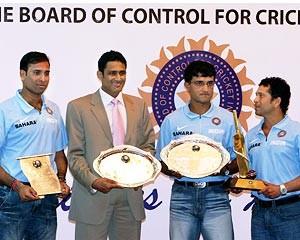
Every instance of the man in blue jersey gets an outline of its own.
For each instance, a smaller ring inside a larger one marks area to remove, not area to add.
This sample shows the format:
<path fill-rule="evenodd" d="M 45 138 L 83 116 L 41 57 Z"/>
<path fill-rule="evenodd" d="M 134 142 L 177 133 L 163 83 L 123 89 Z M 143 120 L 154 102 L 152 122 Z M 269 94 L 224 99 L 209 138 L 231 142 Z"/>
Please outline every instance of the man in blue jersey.
<path fill-rule="evenodd" d="M 289 85 L 283 79 L 276 77 L 270 77 L 262 80 L 259 85 L 254 102 L 256 115 L 263 117 L 262 121 L 248 132 L 245 139 L 251 166 L 256 172 L 257 178 L 265 181 L 266 186 L 261 192 L 253 192 L 255 199 L 255 203 L 252 214 L 251 234 L 253 240 L 261 240 L 280 239 L 291 240 L 300 239 L 300 180 L 300 124 L 290 119 L 287 114 L 291 94 Z"/>
<path fill-rule="evenodd" d="M 230 240 L 234 239 L 230 202 L 228 195 L 222 184 L 228 179 L 227 175 L 237 171 L 236 161 L 233 161 L 221 170 L 220 174 L 216 174 L 201 178 L 195 179 L 189 178 L 182 176 L 176 172 L 169 170 L 165 163 L 161 162 L 163 167 L 162 172 L 175 178 L 172 190 L 170 205 L 170 239 L 175 240 L 189 239 L 190 240 L 198 240 L 201 234 L 205 240 Z M 236 157 L 233 151 L 233 137 L 235 130 L 232 114 L 228 111 L 212 103 L 213 92 L 216 79 L 216 72 L 213 65 L 206 62 L 196 61 L 189 64 L 184 73 L 185 87 L 190 96 L 190 102 L 186 105 L 177 109 L 166 117 L 163 122 L 160 129 L 160 134 L 157 146 L 156 158 L 160 158 L 160 153 L 162 149 L 173 140 L 186 136 L 186 134 L 200 134 L 206 136 L 223 145 L 230 153 L 232 159 Z"/>
<path fill-rule="evenodd" d="M 62 193 L 61 197 L 66 196 L 70 190 L 68 186 L 65 182 L 65 178 L 67 167 L 67 162 L 64 152 L 67 142 L 66 131 L 57 105 L 45 98 L 43 94 L 49 84 L 50 63 L 46 54 L 38 52 L 29 52 L 23 56 L 20 62 L 20 77 L 22 81 L 23 88 L 17 91 L 16 95 L 0 103 L 0 224 L 1 228 L 0 235 L 0 240 L 20 240 L 25 239 L 46 240 L 55 240 L 57 222 L 56 218 L 57 196 L 53 195 L 48 195 L 41 199 L 35 190 L 31 187 L 27 178 L 22 171 L 20 166 L 20 162 L 17 158 L 28 156 L 39 155 L 51 153 L 50 161 L 53 168 L 57 173 L 61 186 Z"/>

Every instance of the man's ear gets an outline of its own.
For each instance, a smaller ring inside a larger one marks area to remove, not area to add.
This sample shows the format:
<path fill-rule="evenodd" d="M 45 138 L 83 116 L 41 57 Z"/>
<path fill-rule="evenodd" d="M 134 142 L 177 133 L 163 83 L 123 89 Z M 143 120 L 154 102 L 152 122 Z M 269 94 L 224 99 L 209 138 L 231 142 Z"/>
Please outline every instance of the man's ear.
<path fill-rule="evenodd" d="M 190 83 L 185 81 L 184 84 L 185 88 L 187 88 L 188 89 L 190 85 Z"/>
<path fill-rule="evenodd" d="M 100 81 L 102 81 L 103 77 L 103 73 L 102 72 L 98 70 L 97 72 L 97 76 Z"/>
<path fill-rule="evenodd" d="M 281 101 L 281 97 L 278 97 L 274 99 L 273 100 L 275 104 L 275 106 L 280 108 Z"/>
<path fill-rule="evenodd" d="M 27 74 L 25 70 L 20 70 L 20 77 L 23 82 Z"/>

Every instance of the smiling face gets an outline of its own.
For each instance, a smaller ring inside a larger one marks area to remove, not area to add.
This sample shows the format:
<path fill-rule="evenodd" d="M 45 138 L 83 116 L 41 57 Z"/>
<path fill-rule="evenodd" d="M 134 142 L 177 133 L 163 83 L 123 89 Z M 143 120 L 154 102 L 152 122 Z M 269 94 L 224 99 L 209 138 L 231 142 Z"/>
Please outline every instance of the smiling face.
<path fill-rule="evenodd" d="M 108 61 L 104 69 L 103 73 L 100 71 L 96 72 L 99 79 L 102 83 L 102 90 L 113 97 L 117 97 L 118 95 L 122 90 L 124 86 L 126 79 L 126 68 L 125 64 L 124 64 L 119 61 Z"/>
<path fill-rule="evenodd" d="M 49 83 L 50 68 L 49 63 L 45 61 L 46 62 L 41 62 L 34 64 L 29 64 L 28 67 L 27 71 L 23 70 L 20 70 L 20 76 L 23 84 L 23 88 L 22 91 L 24 94 L 37 96 L 41 96 L 47 88 L 47 87 Z"/>

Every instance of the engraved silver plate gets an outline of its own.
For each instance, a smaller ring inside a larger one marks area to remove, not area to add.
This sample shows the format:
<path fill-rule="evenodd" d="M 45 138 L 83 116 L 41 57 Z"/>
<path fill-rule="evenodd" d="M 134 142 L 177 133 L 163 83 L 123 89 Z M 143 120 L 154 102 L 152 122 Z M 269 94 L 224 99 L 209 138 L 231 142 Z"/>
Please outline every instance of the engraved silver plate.
<path fill-rule="evenodd" d="M 147 183 L 155 180 L 161 170 L 161 166 L 160 162 L 149 153 L 138 148 L 128 145 L 122 145 L 107 150 L 100 153 L 100 155 L 94 160 L 93 165 L 96 172 L 102 177 L 108 178 L 114 180 L 119 183 L 120 186 L 127 187 L 137 187 L 143 185 Z"/>
<path fill-rule="evenodd" d="M 179 139 L 171 141 L 167 146 L 163 148 L 160 155 L 162 160 L 166 163 L 171 170 L 177 171 L 184 176 L 194 178 L 198 178 L 207 176 L 212 174 L 217 173 L 230 161 L 230 155 L 226 149 L 222 145 L 207 137 L 199 134 L 194 134 Z"/>

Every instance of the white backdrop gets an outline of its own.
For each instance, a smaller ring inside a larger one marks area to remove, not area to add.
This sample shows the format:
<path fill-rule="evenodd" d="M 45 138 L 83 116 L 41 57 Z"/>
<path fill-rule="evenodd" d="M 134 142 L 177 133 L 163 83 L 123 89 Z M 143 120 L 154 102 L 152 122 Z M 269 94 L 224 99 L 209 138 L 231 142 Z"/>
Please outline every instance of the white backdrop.
<path fill-rule="evenodd" d="M 46 93 L 47 97 L 58 103 L 64 117 L 67 104 L 70 100 L 95 91 L 100 86 L 96 76 L 98 58 L 103 52 L 113 49 L 122 52 L 128 61 L 128 70 L 127 81 L 124 91 L 130 94 L 140 96 L 139 88 L 151 93 L 151 86 L 141 88 L 142 84 L 149 76 L 146 71 L 146 66 L 155 74 L 159 73 L 159 68 L 150 64 L 154 61 L 160 59 L 160 52 L 163 48 L 169 60 L 174 56 L 174 52 L 168 50 L 175 49 L 178 54 L 189 50 L 189 43 L 187 39 L 198 40 L 207 36 L 203 49 L 208 51 L 212 44 L 209 40 L 213 41 L 218 46 L 226 44 L 220 54 L 222 58 L 226 59 L 231 49 L 235 58 L 243 60 L 234 70 L 238 72 L 245 66 L 247 77 L 257 84 L 265 76 L 279 76 L 286 79 L 292 87 L 292 96 L 289 113 L 292 118 L 298 120 L 300 114 L 296 106 L 300 84 L 298 79 L 300 50 L 299 45 L 300 29 L 298 19 L 300 5 L 260 4 L 241 5 L 235 4 L 98 4 L 37 4 L 33 5 L 23 4 L 0 4 L 0 63 L 1 75 L 0 102 L 15 94 L 16 89 L 22 87 L 19 78 L 19 60 L 26 52 L 34 50 L 46 52 L 50 58 L 51 64 L 51 81 Z M 159 239 L 168 239 L 168 212 L 171 180 L 161 175 L 155 183 L 149 185 L 144 188 L 146 198 L 157 190 L 158 200 L 150 196 L 147 200 L 147 204 L 158 205 L 154 210 L 146 210 L 147 218 L 142 227 L 142 240 Z M 231 196 L 234 225 L 236 239 L 250 239 L 250 210 L 243 213 L 242 209 L 249 200 L 249 194 L 244 194 L 240 196 Z M 58 215 L 59 222 L 57 239 L 74 239 L 74 224 L 69 222 L 67 218 L 68 212 L 58 208 Z M 68 22 L 62 22 L 60 12 L 62 8 L 69 8 L 73 13 L 75 8 L 79 8 L 86 13 L 86 19 L 80 23 Z M 135 12 L 138 21 L 142 21 L 144 14 L 150 9 L 157 11 L 161 9 L 171 9 L 169 20 L 165 12 L 161 10 L 161 23 L 154 22 L 150 23 L 147 17 L 143 23 L 137 23 L 133 17 Z M 190 24 L 185 17 L 183 22 L 175 22 L 174 17 L 175 9 L 185 14 L 189 13 L 190 21 L 194 20 L 197 13 L 199 13 L 199 22 Z M 113 15 L 109 23 L 106 13 L 102 23 L 95 23 L 92 19 L 92 11 L 99 7 L 96 16 L 99 21 L 102 16 L 101 12 L 107 12 L 110 8 Z M 254 115 L 251 107 L 245 105 L 242 110 L 250 112 L 251 116 L 247 120 L 248 126 L 253 127 L 259 120 Z M 31 14 L 28 22 L 21 22 L 20 13 L 21 8 L 27 8 Z M 243 22 L 233 20 L 241 12 L 249 18 Z M 255 89 L 251 84 L 242 88 L 244 92 L 253 90 L 251 97 L 253 100 Z M 126 18 L 134 21 L 130 25 L 122 20 L 122 13 L 127 10 Z M 51 11 L 52 17 L 50 22 L 41 19 L 43 10 L 47 17 Z M 277 17 L 278 25 L 274 19 L 268 22 L 268 15 L 274 16 L 281 13 L 285 15 Z M 220 17 L 217 25 L 217 12 L 225 15 L 228 11 L 228 19 Z M 184 38 L 184 44 L 182 48 L 177 44 Z M 40 23 L 36 22 L 31 15 L 35 10 L 35 17 Z M 72 179 L 70 175 L 67 182 L 71 185 Z M 57 13 L 58 21 L 54 21 L 55 12 Z M 261 11 L 258 20 L 255 16 Z M 288 14 L 288 22 L 285 14 Z M 282 25 L 279 19 L 283 19 Z M 152 111 L 151 105 L 148 110 Z M 202 17 L 206 22 L 201 21 Z"/>

